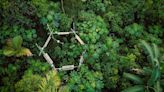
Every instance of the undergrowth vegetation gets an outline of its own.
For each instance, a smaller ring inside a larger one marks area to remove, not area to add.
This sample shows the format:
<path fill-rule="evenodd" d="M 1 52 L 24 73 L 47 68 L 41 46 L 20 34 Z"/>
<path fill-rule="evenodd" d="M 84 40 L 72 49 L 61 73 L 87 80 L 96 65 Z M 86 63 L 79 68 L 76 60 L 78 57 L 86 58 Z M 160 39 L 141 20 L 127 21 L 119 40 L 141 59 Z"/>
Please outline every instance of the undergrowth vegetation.
<path fill-rule="evenodd" d="M 164 13 L 163 0 L 1 0 L 0 3 L 0 92 L 163 92 L 164 90 L 164 39 Z M 75 34 L 63 35 L 52 35 L 56 41 L 50 41 L 48 45 L 44 50 L 45 52 L 49 54 L 54 63 L 55 67 L 59 68 L 65 65 L 72 65 L 70 64 L 78 65 L 80 57 L 83 51 L 83 57 L 84 61 L 80 68 L 75 69 L 71 71 L 54 71 L 42 56 L 38 55 L 39 51 L 36 45 L 36 43 L 42 46 L 51 32 L 47 26 L 48 24 L 54 33 L 63 32 L 70 32 L 72 28 L 84 43 L 82 46 Z M 59 40 L 64 44 L 59 44 Z"/>

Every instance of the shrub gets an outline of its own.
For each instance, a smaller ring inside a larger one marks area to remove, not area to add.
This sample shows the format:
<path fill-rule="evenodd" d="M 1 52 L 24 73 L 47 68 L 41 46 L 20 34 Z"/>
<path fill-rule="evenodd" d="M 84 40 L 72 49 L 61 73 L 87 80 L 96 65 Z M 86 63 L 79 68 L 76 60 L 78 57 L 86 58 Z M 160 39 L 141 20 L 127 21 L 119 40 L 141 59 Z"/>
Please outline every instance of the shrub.
<path fill-rule="evenodd" d="M 68 81 L 68 86 L 70 89 L 70 91 L 81 92 L 85 92 L 83 91 L 88 92 L 100 92 L 102 89 L 104 85 L 102 79 L 103 81 L 102 73 L 101 73 L 97 71 L 95 71 L 89 70 L 87 66 L 82 66 L 80 70 L 78 71 L 72 71 L 70 74 L 70 79 Z"/>
<path fill-rule="evenodd" d="M 21 80 L 16 83 L 15 86 L 16 92 L 29 92 L 38 91 L 40 83 L 41 83 L 42 77 L 38 75 L 34 75 L 32 74 L 30 75 L 24 75 Z"/>

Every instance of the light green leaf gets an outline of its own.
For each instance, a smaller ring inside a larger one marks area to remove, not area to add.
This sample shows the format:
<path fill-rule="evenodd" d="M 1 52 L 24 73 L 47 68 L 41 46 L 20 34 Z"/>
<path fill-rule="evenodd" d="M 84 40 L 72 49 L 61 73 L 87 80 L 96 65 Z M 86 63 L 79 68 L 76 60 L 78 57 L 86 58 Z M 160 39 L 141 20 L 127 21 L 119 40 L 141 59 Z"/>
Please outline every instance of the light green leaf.
<path fill-rule="evenodd" d="M 15 55 L 19 57 L 20 56 L 32 56 L 32 55 L 31 51 L 27 48 L 21 47 L 23 48 L 20 48 L 19 52 Z"/>
<path fill-rule="evenodd" d="M 132 81 L 137 84 L 143 84 L 143 80 L 139 77 L 136 75 L 128 73 L 124 73 L 123 76 L 128 79 Z"/>
<path fill-rule="evenodd" d="M 140 85 L 135 85 L 137 86 L 130 87 L 120 92 L 144 92 L 144 86 Z"/>
<path fill-rule="evenodd" d="M 13 48 L 9 47 L 5 47 L 3 50 L 3 54 L 6 56 L 13 56 L 15 54 L 15 50 Z"/>
<path fill-rule="evenodd" d="M 12 44 L 14 49 L 20 49 L 23 42 L 23 40 L 21 36 L 17 36 L 12 39 Z"/>
<path fill-rule="evenodd" d="M 69 92 L 69 88 L 66 86 L 62 86 L 60 87 L 58 92 Z"/>

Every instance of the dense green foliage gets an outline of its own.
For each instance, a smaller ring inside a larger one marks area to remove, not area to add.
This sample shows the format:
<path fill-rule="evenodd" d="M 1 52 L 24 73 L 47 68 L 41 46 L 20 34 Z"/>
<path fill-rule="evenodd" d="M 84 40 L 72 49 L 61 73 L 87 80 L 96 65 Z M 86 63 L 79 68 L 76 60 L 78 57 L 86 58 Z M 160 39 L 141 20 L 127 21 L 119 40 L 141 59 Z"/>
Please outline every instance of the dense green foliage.
<path fill-rule="evenodd" d="M 164 46 L 164 9 L 164 0 L 1 0 L 0 3 L 0 78 L 0 92 L 55 92 L 129 92 L 164 92 Z M 65 32 L 71 31 L 71 28 L 75 29 L 79 37 L 86 43 L 82 46 L 76 39 L 74 34 L 60 36 L 55 34 L 54 37 L 64 43 L 63 45 L 53 41 L 50 42 L 45 50 L 50 56 L 54 62 L 56 67 L 60 67 L 64 65 L 69 65 L 71 64 L 78 65 L 79 61 L 79 58 L 83 51 L 87 51 L 83 54 L 84 60 L 84 64 L 78 69 L 70 71 L 61 71 L 57 73 L 52 71 L 51 67 L 42 56 L 38 56 L 38 50 L 35 44 L 36 43 L 42 46 L 47 38 L 49 31 L 47 27 L 47 23 L 49 25 L 53 32 Z"/>
<path fill-rule="evenodd" d="M 32 54 L 29 49 L 26 48 L 21 46 L 23 42 L 22 37 L 21 36 L 18 36 L 14 37 L 14 38 L 10 40 L 10 38 L 7 42 L 6 45 L 3 50 L 3 54 L 6 56 L 17 56 L 17 57 L 25 55 L 27 56 L 31 56 Z"/>
<path fill-rule="evenodd" d="M 141 78 L 139 76 L 132 74 L 128 73 L 124 73 L 123 76 L 128 79 L 133 81 L 136 85 L 132 87 L 130 87 L 124 90 L 123 92 L 133 92 L 133 90 L 143 91 L 150 92 L 150 90 L 152 90 L 156 92 L 162 92 L 162 90 L 160 86 L 160 82 L 161 84 L 162 82 L 160 78 L 160 62 L 163 62 L 160 60 L 162 60 L 160 56 L 160 53 L 158 47 L 154 44 L 153 43 L 153 48 L 151 48 L 149 44 L 144 41 L 142 41 L 142 43 L 146 49 L 148 53 L 149 57 L 149 63 L 151 63 L 151 66 L 146 66 L 142 68 L 144 69 L 140 70 L 139 71 L 141 72 L 138 72 L 144 76 L 145 77 Z M 146 82 L 145 84 L 143 83 Z"/>

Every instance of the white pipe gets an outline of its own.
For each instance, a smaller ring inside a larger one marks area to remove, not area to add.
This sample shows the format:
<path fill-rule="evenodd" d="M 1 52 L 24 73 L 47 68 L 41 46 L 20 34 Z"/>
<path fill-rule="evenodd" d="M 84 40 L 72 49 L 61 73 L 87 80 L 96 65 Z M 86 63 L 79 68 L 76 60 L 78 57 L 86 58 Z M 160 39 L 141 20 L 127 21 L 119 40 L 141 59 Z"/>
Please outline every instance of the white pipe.
<path fill-rule="evenodd" d="M 54 67 L 55 67 L 53 64 L 53 62 L 49 55 L 47 53 L 43 53 L 43 57 L 45 58 L 48 63 Z"/>
<path fill-rule="evenodd" d="M 74 32 L 57 32 L 53 34 L 62 35 L 67 35 L 72 33 Z"/>
<path fill-rule="evenodd" d="M 84 45 L 85 44 L 77 34 L 75 34 L 75 38 L 78 40 L 81 45 Z"/>
<path fill-rule="evenodd" d="M 62 65 L 61 70 L 65 71 L 68 70 L 72 70 L 76 67 L 73 65 L 65 65 L 67 66 L 63 66 Z"/>
<path fill-rule="evenodd" d="M 80 58 L 78 67 L 80 67 L 82 64 L 84 60 L 83 55 L 81 55 Z"/>
<path fill-rule="evenodd" d="M 42 48 L 48 47 L 47 46 L 51 39 L 51 35 L 53 34 L 50 34 Z"/>

